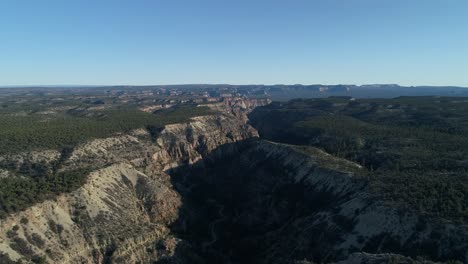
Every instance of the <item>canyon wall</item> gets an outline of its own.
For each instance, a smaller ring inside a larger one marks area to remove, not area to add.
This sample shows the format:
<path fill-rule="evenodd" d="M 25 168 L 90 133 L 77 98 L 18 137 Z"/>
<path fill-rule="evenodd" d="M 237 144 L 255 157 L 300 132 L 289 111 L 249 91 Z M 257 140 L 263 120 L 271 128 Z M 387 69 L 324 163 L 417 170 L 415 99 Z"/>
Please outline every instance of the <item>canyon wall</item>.
<path fill-rule="evenodd" d="M 309 263 L 313 262 L 378 263 L 398 260 L 402 263 L 413 263 L 410 257 L 425 256 L 438 260 L 457 259 L 468 263 L 468 228 L 440 220 L 431 220 L 374 199 L 369 196 L 365 179 L 361 177 L 362 166 L 332 156 L 316 148 L 280 144 L 259 139 L 256 130 L 249 125 L 246 114 L 253 108 L 269 102 L 240 99 L 230 99 L 210 106 L 217 114 L 197 117 L 186 123 L 169 125 L 154 135 L 143 129 L 90 141 L 78 146 L 62 161 L 60 170 L 74 170 L 91 166 L 93 170 L 88 176 L 85 184 L 75 191 L 35 205 L 23 211 L 11 215 L 0 221 L 0 263 L 51 263 Z M 57 151 L 51 150 L 0 158 L 19 163 L 29 161 L 50 164 L 62 157 Z"/>
<path fill-rule="evenodd" d="M 267 103 L 247 100 L 232 99 L 232 101 L 211 106 L 219 112 L 215 115 L 195 117 L 188 123 L 169 125 L 162 130 L 156 139 L 143 129 L 102 139 L 96 139 L 75 147 L 72 153 L 62 163 L 61 170 L 72 170 L 90 166 L 94 169 L 89 175 L 85 184 L 75 191 L 35 205 L 23 211 L 0 220 L 0 256 L 3 263 L 18 261 L 29 262 L 47 261 L 53 263 L 107 263 L 111 261 L 119 263 L 148 263 L 172 254 L 180 240 L 171 234 L 169 227 L 178 217 L 178 211 L 181 205 L 181 198 L 172 185 L 169 175 L 165 171 L 173 167 L 196 162 L 213 149 L 221 145 L 258 136 L 255 130 L 247 124 L 244 112 L 250 111 L 252 105 Z M 59 151 L 49 150 L 14 155 L 0 158 L 13 163 L 20 167 L 23 162 L 50 164 L 60 158 Z"/>

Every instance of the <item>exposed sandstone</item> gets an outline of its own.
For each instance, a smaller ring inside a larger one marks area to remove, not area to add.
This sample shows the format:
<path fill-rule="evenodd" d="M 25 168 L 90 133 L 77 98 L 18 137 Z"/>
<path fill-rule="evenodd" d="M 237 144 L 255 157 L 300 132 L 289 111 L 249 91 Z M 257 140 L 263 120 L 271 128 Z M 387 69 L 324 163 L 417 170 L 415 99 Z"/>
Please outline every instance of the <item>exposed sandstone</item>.
<path fill-rule="evenodd" d="M 61 170 L 69 170 L 91 165 L 95 170 L 89 175 L 87 183 L 73 193 L 64 194 L 52 201 L 46 201 L 21 212 L 12 215 L 0 222 L 0 252 L 8 255 L 10 259 L 27 261 L 34 256 L 42 256 L 52 263 L 100 263 L 112 259 L 122 263 L 145 263 L 172 254 L 179 240 L 172 236 L 168 227 L 176 220 L 181 203 L 179 195 L 171 184 L 170 177 L 163 171 L 181 164 L 196 162 L 213 149 L 221 145 L 257 136 L 256 131 L 245 123 L 245 118 L 234 118 L 227 112 L 210 116 L 196 117 L 192 121 L 182 124 L 168 125 L 161 133 L 156 142 L 152 142 L 148 132 L 140 129 L 128 134 L 124 134 L 102 139 L 96 139 L 76 147 L 68 158 L 63 162 Z M 17 167 L 24 161 L 49 163 L 60 158 L 60 152 L 52 151 L 24 153 L 11 157 L 2 157 L 3 161 L 14 160 Z M 43 242 L 37 245 L 28 241 L 28 236 L 33 235 Z M 24 241 L 19 247 L 15 241 Z M 163 249 L 159 248 L 162 243 Z"/>
<path fill-rule="evenodd" d="M 61 171 L 81 168 L 92 164 L 94 169 L 85 185 L 73 192 L 39 204 L 0 221 L 0 253 L 7 254 L 10 259 L 28 262 L 35 256 L 44 256 L 49 263 L 150 263 L 163 260 L 167 263 L 215 263 L 244 260 L 241 252 L 251 253 L 249 263 L 305 263 L 309 260 L 320 259 L 326 262 L 351 263 L 379 263 L 396 259 L 412 264 L 405 251 L 408 247 L 422 255 L 431 252 L 436 258 L 447 259 L 462 255 L 468 262 L 468 231 L 466 227 L 440 221 L 422 222 L 419 216 L 410 212 L 402 212 L 383 202 L 369 199 L 365 184 L 359 178 L 359 165 L 332 156 L 320 150 L 257 140 L 258 134 L 249 124 L 245 113 L 263 102 L 231 98 L 211 106 L 218 114 L 193 118 L 190 122 L 165 126 L 155 141 L 144 128 L 103 139 L 96 139 L 76 147 L 62 164 Z M 60 158 L 60 152 L 48 151 L 43 153 L 27 153 L 17 157 L 3 157 L 3 161 L 17 159 L 16 167 L 25 161 L 50 163 Z M 198 240 L 190 240 L 193 231 L 203 235 Z M 392 247 L 398 254 L 384 254 Z M 376 254 L 355 253 L 371 251 Z"/>

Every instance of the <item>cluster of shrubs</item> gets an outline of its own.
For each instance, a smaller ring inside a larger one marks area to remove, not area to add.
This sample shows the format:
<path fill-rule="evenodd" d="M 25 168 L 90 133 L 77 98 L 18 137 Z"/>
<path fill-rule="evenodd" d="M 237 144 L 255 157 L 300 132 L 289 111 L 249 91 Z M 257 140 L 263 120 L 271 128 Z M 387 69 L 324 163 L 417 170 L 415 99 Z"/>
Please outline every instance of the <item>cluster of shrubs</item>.
<path fill-rule="evenodd" d="M 0 180 L 0 218 L 6 217 L 8 214 L 23 210 L 35 203 L 43 201 L 54 197 L 59 194 L 75 190 L 85 183 L 87 175 L 88 175 L 91 169 L 88 168 L 57 173 L 47 177 L 8 177 Z"/>

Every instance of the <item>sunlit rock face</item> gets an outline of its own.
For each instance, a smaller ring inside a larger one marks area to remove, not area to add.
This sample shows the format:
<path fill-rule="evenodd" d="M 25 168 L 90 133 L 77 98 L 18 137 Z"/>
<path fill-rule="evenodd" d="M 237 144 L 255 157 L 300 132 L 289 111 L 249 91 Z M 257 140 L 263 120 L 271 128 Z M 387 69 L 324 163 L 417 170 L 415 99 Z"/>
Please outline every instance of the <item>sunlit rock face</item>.
<path fill-rule="evenodd" d="M 11 263 L 21 260 L 27 263 L 46 261 L 50 263 L 327 263 L 379 263 L 393 261 L 397 263 L 412 263 L 409 257 L 428 256 L 436 260 L 458 259 L 467 262 L 467 227 L 435 221 L 428 221 L 417 215 L 396 209 L 389 205 L 370 198 L 365 180 L 360 177 L 360 166 L 351 162 L 336 158 L 318 149 L 280 144 L 259 139 L 257 131 L 250 126 L 246 114 L 257 106 L 269 102 L 234 98 L 209 106 L 218 113 L 194 118 L 189 122 L 165 126 L 155 138 L 143 129 L 102 139 L 93 140 L 76 147 L 63 163 L 63 169 L 75 169 L 93 165 L 93 169 L 84 185 L 75 191 L 41 203 L 0 221 L 0 263 Z M 57 153 L 49 151 L 41 154 L 29 152 L 14 160 L 43 160 L 47 163 L 59 158 Z"/>
<path fill-rule="evenodd" d="M 181 202 L 181 197 L 172 184 L 171 177 L 165 172 L 169 169 L 186 164 L 195 163 L 220 145 L 231 143 L 258 136 L 255 130 L 247 124 L 245 115 L 251 108 L 245 107 L 235 113 L 227 108 L 230 104 L 212 106 L 222 111 L 212 115 L 196 117 L 186 123 L 165 126 L 155 141 L 147 131 L 142 129 L 102 139 L 96 139 L 75 147 L 72 152 L 63 163 L 62 170 L 70 170 L 93 166 L 93 170 L 89 175 L 86 183 L 77 190 L 31 207 L 24 211 L 12 215 L 0 222 L 0 262 L 29 261 L 46 261 L 54 263 L 148 263 L 174 254 L 177 245 L 181 243 L 181 239 L 173 236 L 169 227 L 178 219 Z M 46 165 L 60 158 L 60 153 L 52 150 L 38 153 L 22 153 L 15 156 L 0 157 L 5 162 L 14 161 L 19 168 L 23 163 L 41 162 Z"/>

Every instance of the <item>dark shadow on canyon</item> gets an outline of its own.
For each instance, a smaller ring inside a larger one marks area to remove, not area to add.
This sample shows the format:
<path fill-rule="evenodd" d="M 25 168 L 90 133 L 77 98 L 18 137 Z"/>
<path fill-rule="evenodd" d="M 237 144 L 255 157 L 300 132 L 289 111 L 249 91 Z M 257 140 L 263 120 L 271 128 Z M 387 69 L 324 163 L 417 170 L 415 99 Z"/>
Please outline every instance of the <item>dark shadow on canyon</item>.
<path fill-rule="evenodd" d="M 319 212 L 339 210 L 339 203 L 349 198 L 347 193 L 338 198 L 329 190 L 294 180 L 294 169 L 283 165 L 281 161 L 256 149 L 259 139 L 251 139 L 223 145 L 203 156 L 202 160 L 190 165 L 183 165 L 169 171 L 173 185 L 182 197 L 182 207 L 177 221 L 171 227 L 173 233 L 184 241 L 177 245 L 176 254 L 172 257 L 161 260 L 158 263 L 292 263 L 296 260 L 332 261 L 341 255 L 333 249 L 333 245 L 341 240 L 341 234 L 352 229 L 354 224 L 352 219 L 335 219 L 339 228 L 329 226 L 327 221 L 312 225 L 304 232 L 304 225 L 312 219 L 322 217 Z M 307 240 L 306 235 L 317 238 Z M 314 170 L 325 170 L 319 167 Z"/>

